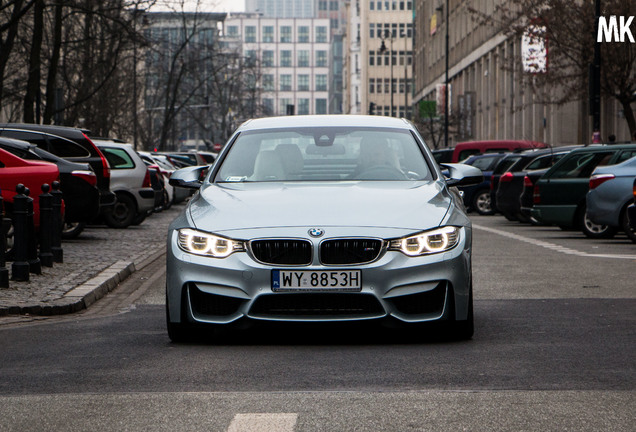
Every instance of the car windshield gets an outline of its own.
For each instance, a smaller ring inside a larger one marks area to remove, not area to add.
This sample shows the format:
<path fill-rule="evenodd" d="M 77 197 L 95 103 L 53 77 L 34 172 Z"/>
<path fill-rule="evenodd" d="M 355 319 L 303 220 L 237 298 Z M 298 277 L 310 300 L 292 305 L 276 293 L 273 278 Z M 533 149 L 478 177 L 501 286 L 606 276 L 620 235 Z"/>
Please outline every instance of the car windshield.
<path fill-rule="evenodd" d="M 215 182 L 315 181 L 356 180 L 428 180 L 433 178 L 423 152 L 415 138 L 408 130 L 380 128 L 328 127 L 311 127 L 258 130 L 242 132 L 233 142 L 216 175 Z"/>

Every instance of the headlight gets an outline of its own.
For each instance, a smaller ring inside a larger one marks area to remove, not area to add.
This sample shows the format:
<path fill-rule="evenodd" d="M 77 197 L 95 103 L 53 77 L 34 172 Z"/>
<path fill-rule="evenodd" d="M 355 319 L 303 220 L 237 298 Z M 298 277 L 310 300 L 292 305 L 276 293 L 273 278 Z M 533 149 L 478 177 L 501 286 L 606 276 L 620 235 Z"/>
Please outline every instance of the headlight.
<path fill-rule="evenodd" d="M 234 252 L 245 251 L 243 242 L 222 237 L 187 228 L 178 230 L 178 244 L 180 248 L 186 252 L 198 255 L 207 256 L 218 258 L 225 258 Z"/>
<path fill-rule="evenodd" d="M 415 256 L 439 253 L 447 251 L 455 247 L 459 241 L 460 228 L 451 226 L 446 226 L 412 236 L 399 239 L 391 240 L 389 246 L 389 250 L 397 250 L 409 256 Z"/>

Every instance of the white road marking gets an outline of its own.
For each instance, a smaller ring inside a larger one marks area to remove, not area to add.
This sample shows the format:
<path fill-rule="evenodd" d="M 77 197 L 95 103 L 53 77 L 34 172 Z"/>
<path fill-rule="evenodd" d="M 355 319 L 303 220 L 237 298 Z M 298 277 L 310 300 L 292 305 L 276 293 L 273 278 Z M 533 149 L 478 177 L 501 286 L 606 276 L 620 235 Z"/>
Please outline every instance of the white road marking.
<path fill-rule="evenodd" d="M 562 253 L 584 257 L 600 258 L 621 259 L 636 260 L 636 255 L 618 254 L 591 254 L 544 241 L 533 239 L 516 234 L 500 230 L 479 225 L 473 224 L 473 228 L 485 231 L 513 239 L 549 249 Z"/>
<path fill-rule="evenodd" d="M 293 413 L 240 413 L 235 415 L 227 431 L 228 432 L 293 432 L 297 419 L 297 414 Z"/>

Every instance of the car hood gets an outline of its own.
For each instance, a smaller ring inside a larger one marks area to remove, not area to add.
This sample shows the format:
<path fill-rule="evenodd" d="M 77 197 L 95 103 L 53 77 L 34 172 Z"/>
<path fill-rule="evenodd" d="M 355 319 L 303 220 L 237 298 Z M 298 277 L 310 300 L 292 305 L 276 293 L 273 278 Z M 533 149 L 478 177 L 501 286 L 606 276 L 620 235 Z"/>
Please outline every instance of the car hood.
<path fill-rule="evenodd" d="M 189 212 L 195 227 L 205 231 L 219 233 L 223 231 L 260 228 L 283 227 L 324 227 L 328 226 L 385 227 L 415 230 L 422 230 L 439 226 L 448 211 L 452 199 L 442 183 L 437 181 L 389 182 L 365 182 L 317 183 L 257 183 L 213 184 L 204 186 L 191 202 Z"/>

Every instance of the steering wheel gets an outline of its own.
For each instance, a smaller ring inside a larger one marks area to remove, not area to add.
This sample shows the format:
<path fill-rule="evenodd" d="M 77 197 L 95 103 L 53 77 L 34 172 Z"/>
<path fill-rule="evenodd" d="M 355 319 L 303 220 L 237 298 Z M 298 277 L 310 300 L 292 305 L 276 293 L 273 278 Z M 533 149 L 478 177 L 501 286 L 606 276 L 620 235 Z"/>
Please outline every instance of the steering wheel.
<path fill-rule="evenodd" d="M 359 173 L 356 177 L 356 179 L 363 180 L 406 180 L 407 176 L 400 170 L 394 167 L 386 165 L 377 165 L 365 169 Z"/>

